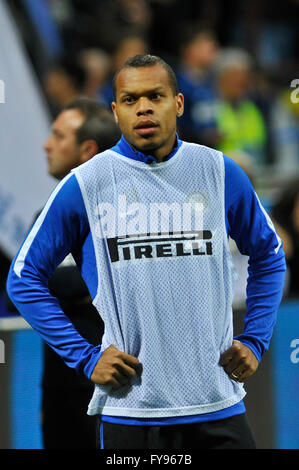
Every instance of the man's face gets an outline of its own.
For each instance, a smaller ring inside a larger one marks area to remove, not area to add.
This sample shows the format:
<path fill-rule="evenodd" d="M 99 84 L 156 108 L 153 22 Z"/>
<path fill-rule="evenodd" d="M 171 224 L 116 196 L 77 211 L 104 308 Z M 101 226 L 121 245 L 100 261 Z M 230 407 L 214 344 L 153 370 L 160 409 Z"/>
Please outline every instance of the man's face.
<path fill-rule="evenodd" d="M 179 94 L 175 96 L 171 86 L 167 71 L 160 65 L 141 67 L 135 68 L 133 67 L 122 69 L 116 79 L 116 102 L 111 103 L 115 118 L 126 140 L 138 151 L 150 153 L 161 160 L 170 153 L 175 142 L 176 130 L 176 118 L 183 113 L 183 95 Z"/>
<path fill-rule="evenodd" d="M 85 118 L 79 110 L 73 109 L 61 111 L 52 126 L 52 132 L 51 134 L 44 144 L 44 148 L 47 153 L 48 166 L 48 170 L 51 175 L 58 179 L 61 179 L 68 174 L 71 169 L 82 163 L 81 158 L 81 147 L 76 138 L 76 132 L 81 126 Z"/>

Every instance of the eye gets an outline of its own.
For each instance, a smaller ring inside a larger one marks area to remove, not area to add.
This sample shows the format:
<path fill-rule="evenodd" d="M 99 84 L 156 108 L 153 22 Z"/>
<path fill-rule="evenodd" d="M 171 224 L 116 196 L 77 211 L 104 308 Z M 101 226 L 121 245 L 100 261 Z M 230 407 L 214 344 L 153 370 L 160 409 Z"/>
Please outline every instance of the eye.
<path fill-rule="evenodd" d="M 123 101 L 128 104 L 130 104 L 134 102 L 135 100 L 135 98 L 131 96 L 127 96 L 125 97 L 124 97 Z"/>
<path fill-rule="evenodd" d="M 154 93 L 151 95 L 151 99 L 153 100 L 157 100 L 161 98 L 163 96 L 159 93 Z"/>

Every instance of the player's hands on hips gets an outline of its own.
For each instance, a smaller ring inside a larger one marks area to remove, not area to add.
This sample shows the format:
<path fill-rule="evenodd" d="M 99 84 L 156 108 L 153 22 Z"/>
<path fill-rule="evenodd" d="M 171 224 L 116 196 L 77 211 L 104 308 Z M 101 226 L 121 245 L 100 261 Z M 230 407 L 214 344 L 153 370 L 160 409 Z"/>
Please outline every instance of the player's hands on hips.
<path fill-rule="evenodd" d="M 225 371 L 229 376 L 229 377 L 238 382 L 243 382 L 247 379 L 257 370 L 259 364 L 256 357 L 249 347 L 246 346 L 241 342 L 237 340 L 233 340 L 233 343 L 231 347 L 221 355 L 220 360 L 220 365 L 222 365 Z"/>
<path fill-rule="evenodd" d="M 132 378 L 136 375 L 136 368 L 139 363 L 137 358 L 121 351 L 117 349 L 114 345 L 110 345 L 102 354 L 95 367 L 91 376 L 91 380 L 95 383 L 101 385 L 109 385 L 116 389 L 128 384 Z"/>

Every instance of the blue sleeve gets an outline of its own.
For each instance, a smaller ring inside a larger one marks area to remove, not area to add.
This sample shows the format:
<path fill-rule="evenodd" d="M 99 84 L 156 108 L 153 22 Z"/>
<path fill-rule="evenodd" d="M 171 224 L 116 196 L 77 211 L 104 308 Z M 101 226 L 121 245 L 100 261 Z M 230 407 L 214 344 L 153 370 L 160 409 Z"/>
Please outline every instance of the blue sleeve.
<path fill-rule="evenodd" d="M 273 223 L 263 207 L 249 179 L 243 170 L 232 160 L 224 155 L 225 175 L 225 209 L 227 232 L 230 237 L 235 240 L 240 253 L 249 257 L 246 297 L 247 311 L 244 318 L 244 328 L 243 333 L 235 337 L 251 349 L 259 361 L 269 346 L 276 320 L 277 312 L 282 296 L 286 264 L 281 240 L 275 230 Z"/>
<path fill-rule="evenodd" d="M 100 356 L 100 345 L 96 346 L 92 345 L 79 334 L 71 322 L 62 310 L 57 299 L 50 294 L 48 286 L 48 281 L 55 269 L 69 253 L 78 250 L 78 246 L 83 245 L 88 236 L 89 230 L 88 220 L 80 189 L 75 175 L 71 173 L 61 181 L 53 192 L 41 213 L 28 233 L 26 238 L 11 265 L 7 281 L 7 293 L 19 312 L 42 337 L 63 359 L 67 365 L 84 374 L 89 378 Z"/>

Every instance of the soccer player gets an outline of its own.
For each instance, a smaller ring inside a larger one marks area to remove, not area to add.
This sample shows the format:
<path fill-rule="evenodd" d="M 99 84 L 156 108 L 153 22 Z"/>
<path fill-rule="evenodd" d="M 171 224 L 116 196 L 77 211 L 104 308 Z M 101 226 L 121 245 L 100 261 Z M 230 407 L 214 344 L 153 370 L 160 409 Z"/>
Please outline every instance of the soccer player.
<path fill-rule="evenodd" d="M 269 345 L 282 292 L 285 262 L 281 241 L 245 174 L 236 163 L 220 152 L 200 145 L 181 141 L 176 132 L 177 118 L 183 114 L 184 98 L 178 89 L 175 74 L 161 58 L 143 54 L 127 60 L 115 76 L 113 111 L 123 135 L 116 145 L 75 169 L 55 189 L 12 263 L 7 285 L 9 295 L 22 314 L 69 366 L 83 373 L 96 384 L 87 414 L 99 416 L 100 446 L 107 449 L 177 448 L 255 448 L 255 442 L 248 424 L 243 399 L 245 395 L 244 383 L 255 371 Z M 101 344 L 93 346 L 79 335 L 47 288 L 47 280 L 59 262 L 70 252 L 77 262 L 95 305 L 104 321 L 105 329 Z M 243 333 L 233 338 L 232 311 L 234 272 L 228 244 L 229 235 L 235 240 L 241 252 L 249 256 L 246 314 Z"/>

